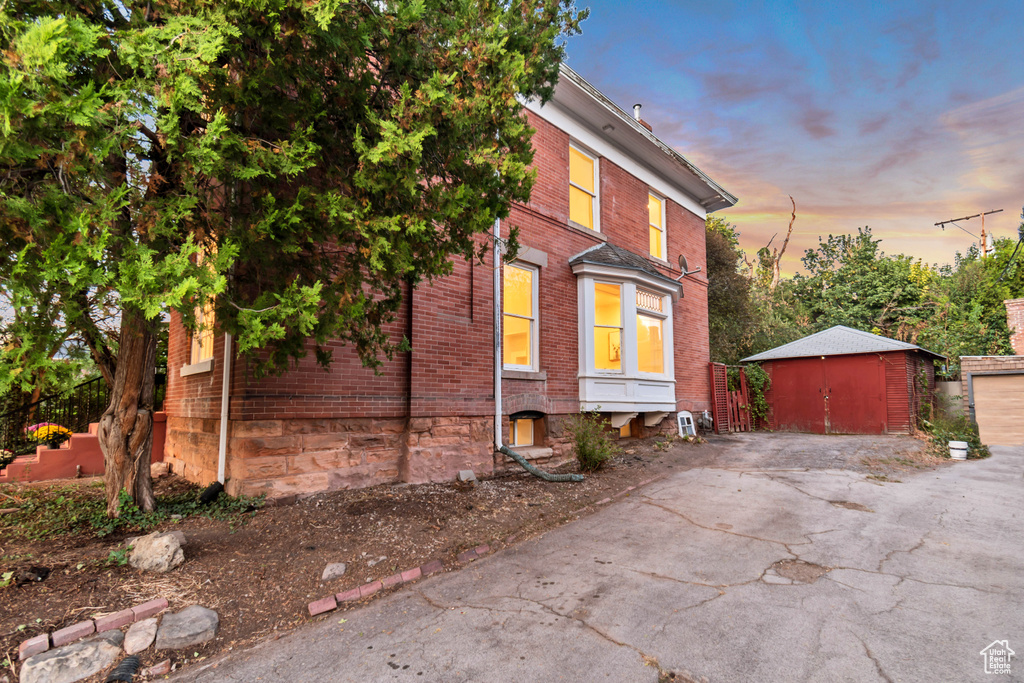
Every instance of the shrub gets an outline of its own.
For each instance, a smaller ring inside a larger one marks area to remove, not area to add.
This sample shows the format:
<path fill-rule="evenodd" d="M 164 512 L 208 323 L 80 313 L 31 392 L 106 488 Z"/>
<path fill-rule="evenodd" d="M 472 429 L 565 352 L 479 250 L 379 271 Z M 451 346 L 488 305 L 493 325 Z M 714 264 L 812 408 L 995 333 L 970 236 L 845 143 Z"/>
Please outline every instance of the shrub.
<path fill-rule="evenodd" d="M 938 410 L 932 421 L 922 419 L 923 427 L 930 433 L 931 449 L 936 455 L 949 458 L 949 441 L 963 441 L 968 443 L 968 458 L 983 458 L 991 456 L 989 450 L 980 440 L 977 424 L 961 413 L 950 417 Z"/>
<path fill-rule="evenodd" d="M 595 409 L 594 411 L 584 411 L 577 415 L 572 416 L 565 421 L 565 429 L 573 439 L 573 449 L 581 471 L 588 472 L 596 471 L 602 468 L 606 462 L 619 454 L 622 450 L 611 439 L 605 427 L 605 421 Z"/>

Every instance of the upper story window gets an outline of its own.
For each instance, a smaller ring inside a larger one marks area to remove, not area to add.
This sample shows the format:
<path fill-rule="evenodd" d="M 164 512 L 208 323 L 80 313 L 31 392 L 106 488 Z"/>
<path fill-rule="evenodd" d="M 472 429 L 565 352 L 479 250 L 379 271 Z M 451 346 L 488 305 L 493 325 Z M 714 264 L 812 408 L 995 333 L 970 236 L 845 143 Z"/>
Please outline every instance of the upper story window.
<path fill-rule="evenodd" d="M 537 270 L 528 266 L 507 264 L 504 267 L 503 291 L 503 364 L 506 368 L 521 370 L 535 370 L 537 365 L 537 336 L 538 300 Z"/>
<path fill-rule="evenodd" d="M 621 309 L 622 285 L 609 283 L 595 282 L 594 287 L 594 366 L 596 370 L 609 370 L 620 371 L 622 367 L 621 355 L 623 319 Z"/>
<path fill-rule="evenodd" d="M 665 200 L 654 193 L 649 193 L 648 203 L 649 213 L 649 252 L 651 256 L 663 260 L 667 260 L 666 251 L 667 253 L 665 226 Z"/>
<path fill-rule="evenodd" d="M 598 163 L 597 158 L 571 144 L 570 149 L 570 157 L 569 220 L 583 227 L 594 230 L 599 230 L 598 173 Z"/>

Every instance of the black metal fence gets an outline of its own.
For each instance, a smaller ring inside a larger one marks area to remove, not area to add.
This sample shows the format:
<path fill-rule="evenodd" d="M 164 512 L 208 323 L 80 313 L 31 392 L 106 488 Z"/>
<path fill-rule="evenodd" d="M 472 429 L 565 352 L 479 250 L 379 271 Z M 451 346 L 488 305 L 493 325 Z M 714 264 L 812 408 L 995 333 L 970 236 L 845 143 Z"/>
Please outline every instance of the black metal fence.
<path fill-rule="evenodd" d="M 51 441 L 55 443 L 64 440 L 60 434 L 88 432 L 89 423 L 97 421 L 108 406 L 110 398 L 109 388 L 101 376 L 77 386 L 68 393 L 48 396 L 0 416 L 0 450 L 17 455 L 32 452 L 39 443 L 45 443 L 48 438 L 38 439 L 37 434 L 46 433 Z M 67 432 L 56 429 L 40 430 L 39 425 L 56 425 Z"/>

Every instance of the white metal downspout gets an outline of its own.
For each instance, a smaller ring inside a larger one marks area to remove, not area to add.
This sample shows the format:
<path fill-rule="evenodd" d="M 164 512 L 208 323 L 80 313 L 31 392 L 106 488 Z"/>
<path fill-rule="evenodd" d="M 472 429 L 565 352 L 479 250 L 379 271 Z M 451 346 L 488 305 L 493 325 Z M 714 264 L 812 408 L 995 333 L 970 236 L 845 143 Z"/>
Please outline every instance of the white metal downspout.
<path fill-rule="evenodd" d="M 218 472 L 217 479 L 223 486 L 226 478 L 226 468 L 228 421 L 232 356 L 232 336 L 229 332 L 224 334 L 224 347 L 222 381 L 222 387 L 218 463 Z"/>
<path fill-rule="evenodd" d="M 494 389 L 495 405 L 494 438 L 495 450 L 499 450 L 503 447 L 502 438 L 502 380 L 501 376 L 502 362 L 501 309 L 501 261 L 500 238 L 500 219 L 496 219 L 493 228 L 493 245 L 494 257 L 493 280 L 494 318 Z"/>

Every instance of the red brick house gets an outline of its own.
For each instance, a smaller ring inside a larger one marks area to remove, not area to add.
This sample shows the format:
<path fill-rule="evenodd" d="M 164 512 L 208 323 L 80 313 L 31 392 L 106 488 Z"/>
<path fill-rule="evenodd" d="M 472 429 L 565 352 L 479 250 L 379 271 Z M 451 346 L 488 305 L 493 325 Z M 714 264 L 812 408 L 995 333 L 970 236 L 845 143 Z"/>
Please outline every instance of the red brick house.
<path fill-rule="evenodd" d="M 338 344 L 329 373 L 316 366 L 312 354 L 283 376 L 255 381 L 242 358 L 223 353 L 231 338 L 212 334 L 193 339 L 172 319 L 169 347 L 166 459 L 172 470 L 202 484 L 226 477 L 229 491 L 279 496 L 402 481 L 451 480 L 461 468 L 485 475 L 507 466 L 505 456 L 496 453 L 495 394 L 500 393 L 501 439 L 536 462 L 561 461 L 571 456 L 561 420 L 581 409 L 601 409 L 625 437 L 674 430 L 676 411 L 709 409 L 707 280 L 704 274 L 706 213 L 734 205 L 736 199 L 570 69 L 564 67 L 552 102 L 526 105 L 535 134 L 537 181 L 529 204 L 516 206 L 499 228 L 506 237 L 511 225 L 521 228 L 519 258 L 496 273 L 492 263 L 457 261 L 452 275 L 408 293 L 391 331 L 410 338 L 413 350 L 384 364 L 382 376 L 362 367 L 353 351 Z M 701 271 L 684 276 L 677 265 L 680 254 Z M 504 331 L 495 339 L 496 318 Z"/>

